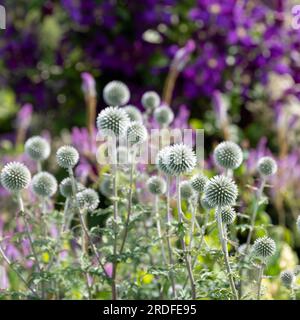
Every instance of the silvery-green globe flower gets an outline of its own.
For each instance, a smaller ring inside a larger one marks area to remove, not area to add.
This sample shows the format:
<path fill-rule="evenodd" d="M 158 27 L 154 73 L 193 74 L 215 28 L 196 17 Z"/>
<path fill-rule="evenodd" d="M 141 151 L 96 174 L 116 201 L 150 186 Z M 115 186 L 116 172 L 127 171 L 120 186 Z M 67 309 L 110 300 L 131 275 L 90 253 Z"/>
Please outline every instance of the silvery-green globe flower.
<path fill-rule="evenodd" d="M 189 146 L 182 144 L 176 144 L 172 146 L 171 147 L 168 154 L 167 161 L 168 169 L 173 176 L 177 176 L 183 174 L 191 172 L 194 168 L 196 164 L 196 157 L 194 152 Z"/>
<path fill-rule="evenodd" d="M 100 191 L 102 194 L 108 198 L 112 196 L 113 194 L 113 185 L 111 179 L 109 177 L 105 177 L 102 181 L 100 185 Z"/>
<path fill-rule="evenodd" d="M 74 147 L 70 146 L 61 146 L 57 151 L 56 156 L 57 162 L 60 167 L 65 168 L 67 169 L 72 168 L 78 163 L 79 159 L 79 154 L 77 150 Z"/>
<path fill-rule="evenodd" d="M 161 101 L 159 95 L 154 91 L 149 91 L 144 93 L 141 100 L 142 104 L 145 109 L 148 109 L 152 110 L 158 107 L 159 107 Z"/>
<path fill-rule="evenodd" d="M 295 277 L 294 272 L 289 270 L 284 270 L 286 271 L 282 271 L 280 275 L 281 283 L 282 281 L 283 285 L 287 287 L 288 288 L 290 288 L 292 285 L 295 279 Z"/>
<path fill-rule="evenodd" d="M 273 175 L 277 172 L 277 164 L 275 160 L 273 158 L 269 157 L 263 157 L 261 158 L 260 158 L 257 165 L 257 169 L 260 174 L 265 177 L 267 177 Z"/>
<path fill-rule="evenodd" d="M 126 131 L 130 123 L 129 118 L 126 112 L 122 109 L 114 107 L 108 107 L 104 109 L 98 114 L 97 121 L 97 127 L 100 132 L 104 135 L 107 136 L 111 136 L 115 135 L 117 137 L 123 135 Z"/>
<path fill-rule="evenodd" d="M 127 138 L 130 145 L 139 144 L 144 143 L 147 139 L 148 135 L 146 127 L 141 123 L 137 122 L 131 122 L 127 129 Z"/>
<path fill-rule="evenodd" d="M 215 207 L 211 205 L 210 201 L 209 203 L 205 196 L 202 196 L 201 201 L 200 199 L 201 203 L 201 204 L 204 209 L 209 210 L 214 209 Z"/>
<path fill-rule="evenodd" d="M 93 211 L 98 207 L 99 201 L 99 197 L 96 191 L 92 189 L 88 188 L 82 191 L 78 193 L 77 192 L 76 198 L 80 209 L 85 209 L 89 211 Z"/>
<path fill-rule="evenodd" d="M 234 205 L 237 198 L 238 192 L 237 186 L 234 181 L 230 178 L 222 175 L 218 175 L 210 179 L 206 185 L 204 190 L 207 201 L 214 207 L 221 207 L 230 206 Z"/>
<path fill-rule="evenodd" d="M 56 193 L 57 189 L 57 181 L 55 177 L 51 174 L 47 172 L 40 172 L 33 176 L 32 183 L 32 189 L 35 194 L 41 197 L 50 197 L 54 195 Z"/>
<path fill-rule="evenodd" d="M 297 227 L 299 232 L 300 232 L 300 215 L 299 215 L 296 222 Z"/>
<path fill-rule="evenodd" d="M 228 207 L 224 207 L 219 210 L 217 210 L 216 214 L 220 214 L 221 215 L 221 219 L 224 224 L 231 224 L 235 221 L 236 215 L 236 214 L 235 210 L 231 207 L 227 206 Z"/>
<path fill-rule="evenodd" d="M 200 174 L 194 175 L 191 180 L 191 184 L 193 188 L 196 192 L 202 193 L 204 190 L 205 186 L 208 181 L 208 178 L 201 173 Z"/>
<path fill-rule="evenodd" d="M 156 195 L 160 195 L 165 193 L 166 191 L 166 183 L 164 179 L 158 176 L 153 176 L 149 178 L 147 182 L 147 187 L 150 193 Z"/>
<path fill-rule="evenodd" d="M 132 105 L 128 105 L 123 108 L 123 109 L 127 114 L 131 122 L 138 122 L 142 123 L 143 121 L 143 119 L 142 114 L 138 108 Z"/>
<path fill-rule="evenodd" d="M 165 175 L 170 176 L 171 174 L 171 173 L 169 169 L 169 153 L 171 149 L 171 146 L 166 146 L 168 147 L 165 147 L 157 153 L 156 163 L 158 170 L 165 174 Z"/>
<path fill-rule="evenodd" d="M 215 148 L 214 153 L 214 159 L 216 164 L 220 167 L 227 169 L 234 169 L 238 168 L 241 164 L 243 160 L 243 156 L 241 148 L 235 143 L 230 141 L 226 141 L 221 143 Z"/>
<path fill-rule="evenodd" d="M 189 199 L 195 196 L 195 192 L 191 185 L 192 184 L 188 181 L 182 181 L 180 184 L 180 193 L 182 198 L 185 199 Z"/>
<path fill-rule="evenodd" d="M 35 136 L 28 139 L 25 144 L 25 151 L 28 156 L 32 159 L 36 161 L 40 161 L 44 160 L 48 158 L 50 154 L 50 146 L 47 140 L 42 137 L 39 136 Z"/>
<path fill-rule="evenodd" d="M 28 187 L 30 183 L 31 179 L 31 174 L 29 170 L 24 164 L 17 162 L 11 162 L 6 164 L 3 168 L 1 172 L 1 183 L 3 187 L 7 190 L 11 192 L 18 192 Z"/>
<path fill-rule="evenodd" d="M 72 182 L 71 178 L 67 177 L 68 178 L 63 179 L 60 184 L 59 186 L 59 190 L 63 197 L 64 196 L 65 198 L 69 198 L 73 196 L 72 183 Z M 79 192 L 85 189 L 85 188 L 81 183 L 77 182 L 77 191 Z"/>
<path fill-rule="evenodd" d="M 162 126 L 167 126 L 172 123 L 172 122 L 174 118 L 174 114 L 171 108 L 167 106 L 163 106 L 156 108 L 153 115 L 157 123 Z"/>
<path fill-rule="evenodd" d="M 276 245 L 274 240 L 266 236 L 256 239 L 253 245 L 253 251 L 256 256 L 263 258 L 267 258 L 275 254 L 276 250 Z"/>
<path fill-rule="evenodd" d="M 130 152 L 128 148 L 127 147 L 119 146 L 117 149 L 117 160 L 118 164 L 126 164 L 124 165 L 131 163 L 131 161 L 132 157 Z"/>
<path fill-rule="evenodd" d="M 127 104 L 130 98 L 130 92 L 127 86 L 127 85 L 120 81 L 114 81 L 109 82 L 104 88 L 103 93 L 103 95 L 104 101 L 108 104 L 106 105 L 115 106 L 122 106 Z"/>

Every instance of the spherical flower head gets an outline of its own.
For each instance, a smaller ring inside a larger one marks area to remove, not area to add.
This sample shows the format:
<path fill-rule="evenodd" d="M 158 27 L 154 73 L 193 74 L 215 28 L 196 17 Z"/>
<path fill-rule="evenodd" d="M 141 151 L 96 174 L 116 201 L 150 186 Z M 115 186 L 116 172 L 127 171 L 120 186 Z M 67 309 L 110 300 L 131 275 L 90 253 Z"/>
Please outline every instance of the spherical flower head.
<path fill-rule="evenodd" d="M 219 210 L 217 210 L 216 214 L 220 214 L 221 216 L 222 223 L 230 225 L 231 224 L 235 221 L 236 217 L 236 213 L 234 209 L 232 207 L 226 206 L 228 207 L 224 207 Z"/>
<path fill-rule="evenodd" d="M 300 214 L 297 219 L 296 224 L 298 230 L 300 233 Z"/>
<path fill-rule="evenodd" d="M 185 199 L 189 199 L 195 196 L 195 192 L 190 182 L 188 181 L 182 181 L 180 184 L 180 193 L 182 198 Z"/>
<path fill-rule="evenodd" d="M 157 169 L 166 175 L 169 176 L 171 175 L 168 164 L 169 158 L 169 153 L 171 149 L 171 146 L 164 147 L 164 148 L 158 152 L 156 160 Z"/>
<path fill-rule="evenodd" d="M 201 173 L 200 174 L 194 175 L 191 180 L 191 185 L 196 192 L 202 193 L 204 190 L 205 186 L 208 181 L 208 178 Z"/>
<path fill-rule="evenodd" d="M 57 151 L 56 156 L 57 162 L 60 167 L 65 168 L 67 169 L 72 168 L 78 163 L 79 159 L 79 154 L 77 150 L 74 147 L 70 146 L 61 146 Z"/>
<path fill-rule="evenodd" d="M 123 108 L 123 109 L 127 114 L 131 122 L 138 122 L 142 123 L 143 121 L 142 113 L 141 113 L 139 109 L 132 105 L 128 105 Z"/>
<path fill-rule="evenodd" d="M 111 179 L 109 177 L 105 177 L 102 181 L 100 185 L 100 191 L 102 194 L 108 198 L 112 196 L 113 194 L 113 185 Z"/>
<path fill-rule="evenodd" d="M 174 118 L 174 114 L 171 108 L 167 106 L 162 106 L 156 109 L 155 110 L 153 116 L 157 123 L 162 126 L 167 126 L 172 123 L 172 122 Z"/>
<path fill-rule="evenodd" d="M 214 153 L 214 159 L 216 164 L 220 167 L 227 169 L 234 169 L 238 168 L 241 164 L 243 160 L 243 154 L 241 148 L 235 143 L 230 141 L 226 141 L 221 143 L 215 148 Z"/>
<path fill-rule="evenodd" d="M 64 198 L 69 198 L 73 196 L 72 183 L 71 177 L 70 179 L 69 177 L 62 180 L 59 186 L 59 190 L 62 196 L 66 197 Z M 81 183 L 77 182 L 77 190 L 78 192 L 84 190 L 85 188 Z"/>
<path fill-rule="evenodd" d="M 50 197 L 54 195 L 56 193 L 57 189 L 57 181 L 55 177 L 51 174 L 47 172 L 40 172 L 33 176 L 32 183 L 32 189 L 35 194 L 41 197 Z"/>
<path fill-rule="evenodd" d="M 108 107 L 106 108 L 100 112 L 97 118 L 97 127 L 98 129 L 103 135 L 108 136 L 113 136 L 118 137 L 124 134 L 126 131 L 130 123 L 129 118 L 126 112 L 122 109 L 121 109 L 114 107 Z"/>
<path fill-rule="evenodd" d="M 280 275 L 280 279 L 283 285 L 287 287 L 288 288 L 290 288 L 292 285 L 295 279 L 295 277 L 294 272 L 289 270 L 284 270 L 286 271 L 282 271 Z"/>
<path fill-rule="evenodd" d="M 238 191 L 237 187 L 234 181 L 230 178 L 222 175 L 219 175 L 214 177 L 209 180 L 205 187 L 204 193 L 207 200 L 213 207 L 223 207 L 230 206 L 234 205 L 237 198 Z"/>
<path fill-rule="evenodd" d="M 115 106 L 122 106 L 127 104 L 130 98 L 130 92 L 127 86 L 127 85 L 120 81 L 114 81 L 109 82 L 104 88 L 103 93 L 103 95 L 104 101 L 108 104 L 106 105 Z"/>
<path fill-rule="evenodd" d="M 212 206 L 210 202 L 208 202 L 207 198 L 204 196 L 203 196 L 200 201 L 201 202 L 201 206 L 206 210 L 210 210 L 215 208 L 216 207 Z"/>
<path fill-rule="evenodd" d="M 158 107 L 159 107 L 161 101 L 159 95 L 154 91 L 149 91 L 144 93 L 141 100 L 142 104 L 145 109 L 148 109 L 152 110 Z"/>
<path fill-rule="evenodd" d="M 6 164 L 2 170 L 1 173 L 1 182 L 2 186 L 10 192 L 18 192 L 28 187 L 30 183 L 31 179 L 31 174 L 29 170 L 24 164 L 17 162 L 11 162 L 7 164 Z"/>
<path fill-rule="evenodd" d="M 277 164 L 275 160 L 273 158 L 269 157 L 263 157 L 261 158 L 260 158 L 257 165 L 257 169 L 260 174 L 264 177 L 268 177 L 274 175 L 277 171 Z"/>
<path fill-rule="evenodd" d="M 154 195 L 160 195 L 165 193 L 166 191 L 166 183 L 164 179 L 158 176 L 153 176 L 149 178 L 147 182 L 147 187 L 150 193 Z"/>
<path fill-rule="evenodd" d="M 96 191 L 92 189 L 88 188 L 82 191 L 78 193 L 77 192 L 76 198 L 80 209 L 84 209 L 89 211 L 93 211 L 98 207 L 99 201 L 99 197 Z"/>
<path fill-rule="evenodd" d="M 172 146 L 171 146 L 167 160 L 168 169 L 173 176 L 179 176 L 179 175 L 191 172 L 194 168 L 196 164 L 196 157 L 194 152 L 189 146 L 182 144 L 176 144 Z"/>
<path fill-rule="evenodd" d="M 256 240 L 253 245 L 253 251 L 255 255 L 264 259 L 270 257 L 275 254 L 276 249 L 276 245 L 274 240 L 266 236 L 262 237 L 257 239 Z"/>
<path fill-rule="evenodd" d="M 40 161 L 44 160 L 48 158 L 50 154 L 50 146 L 47 140 L 42 137 L 39 136 L 35 136 L 28 139 L 25 144 L 25 151 L 28 156 L 32 159 L 36 161 Z"/>
<path fill-rule="evenodd" d="M 147 140 L 148 134 L 146 127 L 141 123 L 137 122 L 131 122 L 127 129 L 127 138 L 130 145 L 140 144 L 145 142 Z"/>

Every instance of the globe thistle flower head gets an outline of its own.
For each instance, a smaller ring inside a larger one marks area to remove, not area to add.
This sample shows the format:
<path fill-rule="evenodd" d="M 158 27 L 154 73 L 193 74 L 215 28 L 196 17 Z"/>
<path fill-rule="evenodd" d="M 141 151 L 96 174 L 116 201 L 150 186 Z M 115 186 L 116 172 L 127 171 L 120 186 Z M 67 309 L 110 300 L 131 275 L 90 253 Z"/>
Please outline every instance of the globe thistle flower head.
<path fill-rule="evenodd" d="M 100 191 L 104 196 L 108 198 L 112 196 L 113 194 L 113 185 L 111 179 L 109 177 L 105 177 L 102 181 L 100 185 Z"/>
<path fill-rule="evenodd" d="M 223 223 L 228 225 L 232 224 L 235 220 L 236 218 L 236 214 L 235 210 L 231 207 L 227 206 L 228 207 L 223 207 L 219 210 L 217 210 L 216 215 L 218 215 L 220 214 L 222 222 Z"/>
<path fill-rule="evenodd" d="M 127 113 L 122 109 L 121 109 L 114 107 L 108 107 L 104 109 L 98 114 L 97 121 L 97 127 L 98 129 L 103 135 L 108 136 L 113 136 L 117 137 L 121 136 L 125 133 L 130 122 Z"/>
<path fill-rule="evenodd" d="M 32 189 L 34 193 L 35 194 L 41 197 L 50 197 L 54 195 L 56 193 L 57 189 L 57 181 L 55 177 L 51 174 L 47 172 L 40 172 L 33 176 L 32 183 Z"/>
<path fill-rule="evenodd" d="M 290 288 L 292 285 L 295 279 L 295 277 L 294 272 L 289 270 L 284 270 L 286 271 L 282 271 L 280 275 L 280 279 L 282 283 L 285 287 Z"/>
<path fill-rule="evenodd" d="M 171 108 L 167 106 L 162 106 L 160 107 L 155 109 L 153 116 L 157 123 L 162 126 L 167 126 L 172 123 L 172 122 L 174 118 L 174 114 Z"/>
<path fill-rule="evenodd" d="M 230 178 L 222 175 L 219 175 L 214 177 L 209 180 L 205 187 L 204 193 L 207 200 L 213 207 L 222 207 L 231 206 L 235 204 L 237 198 L 238 192 L 237 186 L 234 181 Z"/>
<path fill-rule="evenodd" d="M 63 179 L 60 184 L 59 186 L 59 190 L 62 196 L 66 197 L 64 198 L 69 198 L 73 196 L 72 183 L 72 182 L 71 178 L 67 177 L 68 178 Z M 77 191 L 79 192 L 85 189 L 85 188 L 81 183 L 77 182 L 76 183 L 77 187 Z"/>
<path fill-rule="evenodd" d="M 296 224 L 298 230 L 300 233 L 300 214 L 297 219 Z"/>
<path fill-rule="evenodd" d="M 200 174 L 194 175 L 191 180 L 191 185 L 196 192 L 202 193 L 204 190 L 205 186 L 208 181 L 208 178 L 201 173 Z"/>
<path fill-rule="evenodd" d="M 77 150 L 73 147 L 71 146 L 62 146 L 57 150 L 56 157 L 58 165 L 63 168 L 67 169 L 72 168 L 78 163 L 79 159 L 79 154 Z"/>
<path fill-rule="evenodd" d="M 169 164 L 168 166 L 169 160 L 169 153 L 171 149 L 171 146 L 167 146 L 158 152 L 156 160 L 156 164 L 159 171 L 160 171 L 166 175 L 169 176 L 171 175 L 171 171 L 169 169 Z"/>
<path fill-rule="evenodd" d="M 4 188 L 10 192 L 18 192 L 28 187 L 30 183 L 31 179 L 31 174 L 29 170 L 23 163 L 17 162 L 11 162 L 6 164 L 3 168 L 1 172 L 1 183 Z"/>
<path fill-rule="evenodd" d="M 174 176 L 179 176 L 179 175 L 191 172 L 194 168 L 196 164 L 196 157 L 194 152 L 189 146 L 182 144 L 176 144 L 172 146 L 171 147 L 169 151 L 167 159 L 166 157 L 169 172 Z"/>
<path fill-rule="evenodd" d="M 82 191 L 78 193 L 77 192 L 76 198 L 80 209 L 85 209 L 89 211 L 93 211 L 98 207 L 99 201 L 99 197 L 96 191 L 92 189 L 88 188 Z"/>
<path fill-rule="evenodd" d="M 208 202 L 207 198 L 204 196 L 202 196 L 200 202 L 201 202 L 201 206 L 206 210 L 211 210 L 215 208 L 216 207 L 212 206 L 210 202 Z"/>
<path fill-rule="evenodd" d="M 132 105 L 126 105 L 123 109 L 127 114 L 131 122 L 138 122 L 142 123 L 143 121 L 142 113 L 141 113 L 139 109 Z"/>
<path fill-rule="evenodd" d="M 216 164 L 220 167 L 227 169 L 234 169 L 238 168 L 241 164 L 243 160 L 243 156 L 241 148 L 235 143 L 230 141 L 226 141 L 221 143 L 215 148 L 214 153 L 214 160 Z"/>
<path fill-rule="evenodd" d="M 107 105 L 114 106 L 122 106 L 127 104 L 130 98 L 130 92 L 127 86 L 127 85 L 120 81 L 110 81 L 104 88 L 103 93 L 103 98 Z"/>
<path fill-rule="evenodd" d="M 127 129 L 127 135 L 128 143 L 131 145 L 139 144 L 143 143 L 147 140 L 148 134 L 146 127 L 141 123 L 137 122 L 131 122 Z"/>
<path fill-rule="evenodd" d="M 38 136 L 35 136 L 28 139 L 25 144 L 25 153 L 32 159 L 36 161 L 40 161 L 44 160 L 48 158 L 50 154 L 50 146 L 47 140 L 42 137 Z"/>
<path fill-rule="evenodd" d="M 160 195 L 165 193 L 166 191 L 166 183 L 164 179 L 158 176 L 153 176 L 149 178 L 147 182 L 147 187 L 150 193 L 154 195 Z"/>
<path fill-rule="evenodd" d="M 147 91 L 149 92 L 145 92 L 142 97 L 141 102 L 144 108 L 147 109 L 152 110 L 158 107 L 159 107 L 161 101 L 159 95 L 154 91 Z"/>
<path fill-rule="evenodd" d="M 274 240 L 266 236 L 256 239 L 253 245 L 253 251 L 255 255 L 264 259 L 269 257 L 275 254 L 276 249 L 276 245 Z"/>
<path fill-rule="evenodd" d="M 191 181 L 182 181 L 180 184 L 180 193 L 182 198 L 185 199 L 189 199 L 195 196 L 196 195 L 195 191 L 192 186 L 190 182 Z"/>
<path fill-rule="evenodd" d="M 257 169 L 260 174 L 264 177 L 268 177 L 274 175 L 277 171 L 277 164 L 275 160 L 273 158 L 269 157 L 263 157 L 261 158 L 260 158 L 257 165 Z"/>

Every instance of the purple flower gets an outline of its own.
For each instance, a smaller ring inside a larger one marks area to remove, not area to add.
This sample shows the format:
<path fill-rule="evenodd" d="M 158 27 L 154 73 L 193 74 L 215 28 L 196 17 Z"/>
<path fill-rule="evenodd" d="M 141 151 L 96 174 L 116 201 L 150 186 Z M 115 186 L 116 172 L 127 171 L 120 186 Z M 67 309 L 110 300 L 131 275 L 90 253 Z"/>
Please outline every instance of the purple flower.
<path fill-rule="evenodd" d="M 97 95 L 96 92 L 96 85 L 94 77 L 89 73 L 87 72 L 83 72 L 82 74 L 81 72 L 82 84 L 82 88 L 83 92 L 86 97 L 94 97 Z"/>
<path fill-rule="evenodd" d="M 32 104 L 28 103 L 27 103 L 22 106 L 17 115 L 16 123 L 18 128 L 22 128 L 25 130 L 27 130 L 30 125 L 32 117 L 33 109 L 33 108 Z"/>

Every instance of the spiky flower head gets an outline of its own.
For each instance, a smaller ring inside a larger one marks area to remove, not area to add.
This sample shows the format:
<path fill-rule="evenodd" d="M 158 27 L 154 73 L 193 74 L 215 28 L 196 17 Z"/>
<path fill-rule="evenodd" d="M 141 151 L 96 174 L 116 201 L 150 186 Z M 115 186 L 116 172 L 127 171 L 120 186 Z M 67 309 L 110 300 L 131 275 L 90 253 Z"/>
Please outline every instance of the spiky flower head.
<path fill-rule="evenodd" d="M 230 141 L 226 141 L 221 143 L 215 148 L 214 153 L 214 159 L 216 164 L 220 167 L 227 169 L 234 169 L 238 168 L 241 164 L 243 160 L 243 154 L 241 148 L 235 143 Z"/>
<path fill-rule="evenodd" d="M 99 202 L 99 198 L 98 194 L 95 190 L 88 188 L 82 191 L 78 193 L 77 192 L 76 198 L 80 209 L 85 209 L 89 211 L 91 211 L 95 210 L 98 206 Z"/>
<path fill-rule="evenodd" d="M 297 218 L 296 224 L 299 232 L 300 232 L 300 214 Z"/>
<path fill-rule="evenodd" d="M 234 205 L 237 198 L 238 192 L 237 186 L 234 181 L 230 178 L 222 175 L 217 175 L 219 176 L 215 176 L 209 180 L 205 187 L 204 193 L 207 200 L 213 207 L 221 207 L 230 206 Z"/>
<path fill-rule="evenodd" d="M 193 176 L 191 180 L 191 184 L 193 188 L 196 192 L 202 193 L 204 190 L 205 186 L 208 181 L 208 178 L 204 175 L 201 173 L 198 174 Z"/>
<path fill-rule="evenodd" d="M 51 174 L 47 172 L 40 172 L 33 176 L 32 183 L 32 189 L 35 194 L 41 197 L 50 197 L 54 195 L 56 193 L 57 189 L 57 181 L 55 177 Z"/>
<path fill-rule="evenodd" d="M 70 146 L 61 146 L 57 151 L 56 156 L 57 162 L 60 167 L 65 168 L 67 169 L 72 168 L 78 163 L 79 159 L 79 154 L 77 150 L 74 147 Z"/>
<path fill-rule="evenodd" d="M 171 174 L 168 163 L 169 163 L 169 153 L 171 149 L 171 146 L 167 146 L 158 152 L 156 160 L 156 163 L 158 170 L 165 174 L 165 175 L 170 176 Z"/>
<path fill-rule="evenodd" d="M 65 198 L 69 198 L 73 196 L 72 183 L 72 182 L 71 178 L 67 177 L 68 178 L 63 179 L 60 184 L 59 186 L 59 190 L 63 197 L 64 196 Z M 85 188 L 81 183 L 77 182 L 76 187 L 77 185 L 77 191 L 79 192 L 85 189 Z"/>
<path fill-rule="evenodd" d="M 276 249 L 276 245 L 274 240 L 266 236 L 256 239 L 253 245 L 253 251 L 255 255 L 262 258 L 266 258 L 271 256 L 275 254 Z"/>
<path fill-rule="evenodd" d="M 200 201 L 202 206 L 205 210 L 210 210 L 215 208 L 216 207 L 212 206 L 210 202 L 208 202 L 207 198 L 204 196 L 202 196 Z"/>
<path fill-rule="evenodd" d="M 146 127 L 141 123 L 137 122 L 131 122 L 127 129 L 127 138 L 130 145 L 139 144 L 143 143 L 147 140 L 148 134 Z"/>
<path fill-rule="evenodd" d="M 162 126 L 167 126 L 172 123 L 172 122 L 174 118 L 174 114 L 171 108 L 167 106 L 162 106 L 160 107 L 155 109 L 153 116 L 157 123 Z"/>
<path fill-rule="evenodd" d="M 122 109 L 115 107 L 108 107 L 104 109 L 98 114 L 97 121 L 97 127 L 100 132 L 104 135 L 107 136 L 111 136 L 115 135 L 117 138 L 125 133 L 130 122 L 127 113 Z"/>
<path fill-rule="evenodd" d="M 170 171 L 171 175 L 176 176 L 187 173 L 191 172 L 194 168 L 196 164 L 196 157 L 194 152 L 189 146 L 182 144 L 176 144 L 172 146 L 171 147 L 169 151 L 167 159 L 166 157 L 169 173 Z"/>
<path fill-rule="evenodd" d="M 142 114 L 138 108 L 132 105 L 128 105 L 123 108 L 123 109 L 127 114 L 130 120 L 130 121 L 134 122 L 143 122 L 143 119 Z"/>
<path fill-rule="evenodd" d="M 280 279 L 284 286 L 287 286 L 285 287 L 290 288 L 292 285 L 295 279 L 295 276 L 293 271 L 289 270 L 284 270 L 286 271 L 282 271 L 280 275 Z"/>
<path fill-rule="evenodd" d="M 180 193 L 182 198 L 185 199 L 189 199 L 195 196 L 195 191 L 192 186 L 190 182 L 191 181 L 182 181 L 180 184 Z"/>
<path fill-rule="evenodd" d="M 257 166 L 257 169 L 260 174 L 265 177 L 268 177 L 275 174 L 277 171 L 277 164 L 275 160 L 272 158 L 267 156 L 259 159 Z"/>
<path fill-rule="evenodd" d="M 141 100 L 142 104 L 145 109 L 149 109 L 152 110 L 158 107 L 159 106 L 161 101 L 159 95 L 154 91 L 149 91 L 144 93 Z"/>
<path fill-rule="evenodd" d="M 113 187 L 112 180 L 107 175 L 102 181 L 100 185 L 100 192 L 105 196 L 108 198 L 112 196 L 113 194 Z"/>
<path fill-rule="evenodd" d="M 156 195 L 160 195 L 165 193 L 166 191 L 166 183 L 164 179 L 158 176 L 153 176 L 149 178 L 147 182 L 147 187 L 150 193 Z"/>
<path fill-rule="evenodd" d="M 11 192 L 17 192 L 28 187 L 30 183 L 31 178 L 31 174 L 29 170 L 23 163 L 15 162 L 11 162 L 6 164 L 3 168 L 1 172 L 1 183 L 4 188 Z"/>
<path fill-rule="evenodd" d="M 126 84 L 122 83 L 124 82 L 114 80 L 110 82 L 104 87 L 103 94 L 104 101 L 108 104 L 106 105 L 115 106 L 122 106 L 127 104 L 130 98 L 130 92 Z"/>
<path fill-rule="evenodd" d="M 228 224 L 228 225 L 233 223 L 234 222 L 236 218 L 236 214 L 235 210 L 231 207 L 227 206 L 228 207 L 223 207 L 219 210 L 217 210 L 216 214 L 220 214 L 221 215 L 221 219 L 224 224 Z"/>
<path fill-rule="evenodd" d="M 39 161 L 44 160 L 48 158 L 50 154 L 50 146 L 48 142 L 45 138 L 38 136 L 33 136 L 26 141 L 25 146 L 25 151 L 28 156 L 32 159 L 36 161 Z"/>

